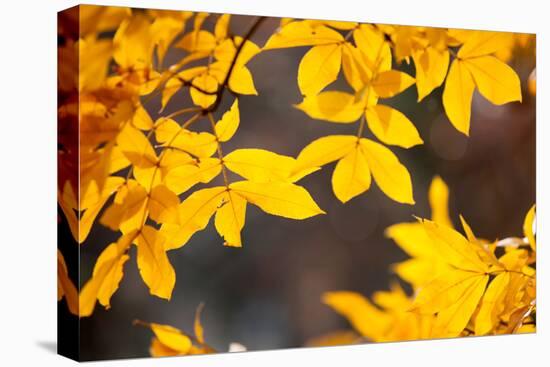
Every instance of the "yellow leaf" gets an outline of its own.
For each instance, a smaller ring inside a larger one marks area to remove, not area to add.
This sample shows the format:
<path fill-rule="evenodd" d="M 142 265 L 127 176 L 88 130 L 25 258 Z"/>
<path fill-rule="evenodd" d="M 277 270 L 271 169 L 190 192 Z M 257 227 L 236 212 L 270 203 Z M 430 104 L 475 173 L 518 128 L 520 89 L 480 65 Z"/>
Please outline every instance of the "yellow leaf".
<path fill-rule="evenodd" d="M 185 23 L 180 20 L 169 17 L 157 17 L 151 26 L 151 32 L 154 44 L 158 45 L 157 46 L 157 52 L 158 60 L 161 65 L 169 47 L 172 43 L 177 35 L 184 29 Z"/>
<path fill-rule="evenodd" d="M 384 34 L 369 24 L 361 24 L 358 29 L 354 30 L 353 37 L 356 44 L 360 51 L 364 53 L 368 60 L 368 66 L 372 74 L 373 73 L 386 71 L 391 69 L 392 63 L 392 56 L 390 47 L 384 38 Z"/>
<path fill-rule="evenodd" d="M 178 195 L 188 190 L 196 184 L 201 183 L 207 183 L 211 181 L 220 174 L 222 167 L 219 158 L 203 158 L 197 163 L 186 164 L 170 169 L 165 175 L 164 182 L 169 189 Z"/>
<path fill-rule="evenodd" d="M 196 310 L 194 324 L 194 330 L 195 336 L 197 340 L 200 344 L 204 344 L 205 343 L 204 336 L 204 329 L 201 323 L 201 318 L 202 312 L 204 308 L 204 303 L 200 303 Z"/>
<path fill-rule="evenodd" d="M 196 88 L 190 87 L 190 95 L 192 100 L 194 104 L 203 108 L 207 108 L 211 105 L 216 101 L 216 95 L 214 94 L 218 88 L 218 82 L 215 77 L 207 73 L 203 73 L 192 80 L 192 86 L 198 87 Z M 202 93 L 199 89 L 203 91 L 208 92 L 208 94 Z"/>
<path fill-rule="evenodd" d="M 527 263 L 528 259 L 528 254 L 526 250 L 522 249 L 514 249 L 507 252 L 497 260 L 504 266 L 506 270 L 514 272 L 522 271 Z"/>
<path fill-rule="evenodd" d="M 88 37 L 90 38 L 81 38 L 78 42 L 79 59 L 88 61 L 85 63 L 80 63 L 78 75 L 79 79 L 78 83 L 78 87 L 80 91 L 94 90 L 99 88 L 106 79 L 108 71 L 108 67 L 112 57 L 113 46 L 111 41 L 105 39 L 97 40 L 94 38 Z"/>
<path fill-rule="evenodd" d="M 412 285 L 415 290 L 421 289 L 424 286 L 433 280 L 440 270 L 441 266 L 437 266 L 441 263 L 435 262 L 430 258 L 423 257 L 419 258 L 412 258 L 392 265 L 392 269 L 399 277 Z"/>
<path fill-rule="evenodd" d="M 225 142 L 231 139 L 237 130 L 239 125 L 240 119 L 239 109 L 238 104 L 238 100 L 236 98 L 229 111 L 225 112 L 221 119 L 216 123 L 215 128 L 216 135 L 220 142 Z"/>
<path fill-rule="evenodd" d="M 178 212 L 178 206 L 180 203 L 178 196 L 164 185 L 157 185 L 151 192 L 149 198 L 149 217 L 158 223 L 177 223 L 179 219 Z"/>
<path fill-rule="evenodd" d="M 86 282 L 81 291 L 79 298 L 79 308 L 81 317 L 90 316 L 93 312 L 97 299 L 106 309 L 110 308 L 110 299 L 116 291 L 123 276 L 123 267 L 125 263 L 129 258 L 127 252 L 137 233 L 133 232 L 128 234 L 121 236 L 116 243 L 111 244 L 105 248 L 98 258 L 95 264 L 92 277 Z"/>
<path fill-rule="evenodd" d="M 82 5 L 78 7 L 79 12 L 80 32 L 83 34 L 87 34 L 97 32 L 111 31 L 117 28 L 121 22 L 132 14 L 131 8 L 127 7 L 91 5 Z"/>
<path fill-rule="evenodd" d="M 78 292 L 74 284 L 70 278 L 68 274 L 68 270 L 62 253 L 58 249 L 57 254 L 57 277 L 58 299 L 59 302 L 65 296 L 66 303 L 69 310 L 72 314 L 77 315 L 79 314 Z"/>
<path fill-rule="evenodd" d="M 176 249 L 186 244 L 193 234 L 203 229 L 207 226 L 210 219 L 217 209 L 222 199 L 222 194 L 227 191 L 225 187 L 214 187 L 195 191 L 179 205 L 179 213 L 180 217 L 178 225 L 163 224 L 161 230 L 169 240 L 166 245 L 166 250 Z"/>
<path fill-rule="evenodd" d="M 336 292 L 330 292 L 323 294 L 322 301 L 338 313 L 347 318 L 355 330 L 365 337 L 373 338 L 386 332 L 387 328 L 391 326 L 391 319 L 384 313 L 371 304 L 367 299 L 358 293 L 346 291 L 340 291 Z"/>
<path fill-rule="evenodd" d="M 141 228 L 144 220 L 147 208 L 147 191 L 140 185 L 136 181 L 130 180 L 127 185 L 120 189 L 115 198 L 115 202 L 109 207 L 105 211 L 100 221 L 104 225 L 115 231 L 120 230 L 124 233 L 129 233 L 134 230 Z"/>
<path fill-rule="evenodd" d="M 255 88 L 252 75 L 250 71 L 247 67 L 243 66 L 236 66 L 231 73 L 228 85 L 231 90 L 236 93 L 246 95 L 257 95 L 258 93 Z"/>
<path fill-rule="evenodd" d="M 488 274 L 483 276 L 478 276 L 472 284 L 468 288 L 461 297 L 454 302 L 451 306 L 443 310 L 438 313 L 434 327 L 432 331 L 432 337 L 458 337 L 467 325 L 477 307 L 486 287 L 489 278 Z"/>
<path fill-rule="evenodd" d="M 231 15 L 229 14 L 223 14 L 219 16 L 215 26 L 214 32 L 216 40 L 222 40 L 226 38 L 228 34 L 229 24 Z"/>
<path fill-rule="evenodd" d="M 372 297 L 374 303 L 383 309 L 387 310 L 391 310 L 400 312 L 408 310 L 410 308 L 412 301 L 407 295 L 402 288 L 398 282 L 394 281 L 390 284 L 390 291 L 378 291 L 373 294 Z"/>
<path fill-rule="evenodd" d="M 356 92 L 364 88 L 365 84 L 369 79 L 370 72 L 367 70 L 367 66 L 364 62 L 362 53 L 354 46 L 349 43 L 345 43 L 342 52 L 342 67 L 343 73 L 348 83 Z"/>
<path fill-rule="evenodd" d="M 200 31 L 187 33 L 175 46 L 183 49 L 189 52 L 209 52 L 213 50 L 216 46 L 216 40 L 215 36 L 211 33 L 205 30 L 198 30 Z"/>
<path fill-rule="evenodd" d="M 475 321 L 475 335 L 484 335 L 490 332 L 499 322 L 499 315 L 502 310 L 503 306 L 501 303 L 503 302 L 505 293 L 510 279 L 509 273 L 501 273 L 494 278 L 489 285 L 484 295 L 478 312 Z"/>
<path fill-rule="evenodd" d="M 118 65 L 124 68 L 130 68 L 141 69 L 150 67 L 152 62 L 152 54 L 154 45 L 150 29 L 150 24 L 146 16 L 140 15 L 136 15 L 124 20 L 120 25 L 113 38 L 114 50 L 113 56 Z"/>
<path fill-rule="evenodd" d="M 470 226 L 468 224 L 462 215 L 459 216 L 462 226 L 467 238 L 470 243 L 477 243 L 478 241 Z"/>
<path fill-rule="evenodd" d="M 494 104 L 499 105 L 514 101 L 522 101 L 520 81 L 518 76 L 512 68 L 503 62 L 492 56 L 483 56 L 464 60 L 464 64 L 470 72 L 479 91 L 482 95 Z"/>
<path fill-rule="evenodd" d="M 157 122 L 155 132 L 157 141 L 167 147 L 173 147 L 194 156 L 204 158 L 209 157 L 215 152 L 217 147 L 216 138 L 214 135 L 206 132 L 193 132 L 186 129 L 182 129 L 174 120 L 161 118 Z"/>
<path fill-rule="evenodd" d="M 340 30 L 351 30 L 357 27 L 357 23 L 353 22 L 341 21 L 336 21 L 316 20 L 308 20 L 313 24 L 320 24 L 332 27 L 333 28 Z"/>
<path fill-rule="evenodd" d="M 431 210 L 431 217 L 433 221 L 449 228 L 453 228 L 452 222 L 449 216 L 449 190 L 446 184 L 440 176 L 434 176 L 430 185 L 428 193 L 429 197 L 429 201 Z"/>
<path fill-rule="evenodd" d="M 63 194 L 58 190 L 57 197 L 58 195 L 58 203 L 66 219 L 73 238 L 81 243 L 80 239 L 79 222 L 74 209 L 77 207 L 75 195 L 70 182 L 67 180 L 63 188 Z M 64 198 L 66 192 L 70 192 L 73 197 L 73 205 L 68 201 Z"/>
<path fill-rule="evenodd" d="M 224 245 L 232 247 L 242 247 L 240 234 L 245 222 L 246 204 L 247 204 L 246 200 L 230 190 L 223 194 L 221 203 L 219 208 L 217 209 L 215 219 L 215 226 L 218 232 L 225 240 Z"/>
<path fill-rule="evenodd" d="M 190 338 L 184 334 L 178 329 L 168 325 L 164 325 L 153 323 L 149 324 L 151 329 L 160 343 L 170 349 L 178 352 L 178 354 L 187 354 L 192 347 L 192 343 Z"/>
<path fill-rule="evenodd" d="M 354 197 L 368 190 L 371 183 L 371 173 L 366 159 L 358 145 L 356 147 L 340 160 L 338 162 L 333 173 L 332 180 L 332 184 L 333 190 L 336 196 L 341 202 L 345 203 Z"/>
<path fill-rule="evenodd" d="M 536 75 L 536 68 L 534 68 L 532 72 L 530 74 L 528 78 L 528 90 L 531 95 L 535 96 L 537 88 L 536 87 L 537 82 Z"/>
<path fill-rule="evenodd" d="M 122 131 L 117 135 L 117 143 L 122 152 L 131 163 L 136 167 L 149 168 L 154 167 L 158 160 L 157 156 L 151 144 L 143 133 L 130 125 L 126 125 Z"/>
<path fill-rule="evenodd" d="M 319 26 L 307 21 L 295 21 L 287 24 L 270 37 L 263 49 L 266 50 L 280 48 L 284 48 L 304 46 L 322 45 L 339 43 L 344 41 L 343 37 L 340 33 L 325 26 Z"/>
<path fill-rule="evenodd" d="M 152 129 L 153 125 L 153 122 L 149 114 L 141 104 L 139 104 L 134 111 L 134 114 L 132 118 L 132 125 L 137 128 L 143 130 L 148 130 Z"/>
<path fill-rule="evenodd" d="M 471 103 L 475 85 L 471 75 L 463 61 L 456 59 L 451 65 L 447 78 L 443 94 L 443 105 L 446 113 L 450 121 L 456 129 L 466 135 L 469 135 L 471 108 Z"/>
<path fill-rule="evenodd" d="M 403 279 L 412 284 L 415 289 L 423 286 L 435 278 L 443 267 L 442 262 L 436 249 L 437 244 L 433 242 L 421 223 L 399 223 L 386 228 L 385 235 L 390 238 L 404 251 L 413 258 L 392 266 L 393 270 Z"/>
<path fill-rule="evenodd" d="M 375 181 L 382 191 L 390 198 L 398 202 L 408 204 L 414 204 L 412 184 L 410 175 L 406 167 L 401 164 L 396 156 L 389 149 L 382 145 L 371 140 L 364 139 L 360 139 L 360 144 Z"/>
<path fill-rule="evenodd" d="M 249 180 L 258 182 L 277 181 L 286 181 L 290 183 L 292 171 L 296 164 L 296 160 L 291 157 L 280 155 L 270 151 L 261 149 L 237 149 L 228 154 L 224 158 L 225 166 L 230 170 Z"/>
<path fill-rule="evenodd" d="M 314 96 L 306 96 L 302 103 L 298 104 L 296 107 L 304 112 L 309 116 L 313 118 L 338 123 L 351 123 L 357 121 L 364 111 L 364 104 L 357 102 L 355 96 L 348 93 L 337 91 L 326 91 Z"/>
<path fill-rule="evenodd" d="M 181 128 L 179 124 L 174 120 L 161 117 L 155 123 L 155 138 L 158 143 L 166 143 L 172 140 L 176 135 L 180 133 Z"/>
<path fill-rule="evenodd" d="M 375 92 L 381 97 L 384 98 L 390 98 L 402 92 L 408 88 L 415 83 L 415 79 L 405 73 L 399 71 L 393 70 L 389 70 L 377 74 L 376 78 L 371 82 Z"/>
<path fill-rule="evenodd" d="M 486 276 L 479 273 L 463 271 L 457 269 L 449 268 L 420 289 L 414 301 L 413 310 L 420 312 L 422 314 L 433 314 L 450 307 L 461 299 L 481 278 Z"/>
<path fill-rule="evenodd" d="M 337 160 L 343 157 L 355 147 L 357 143 L 357 137 L 353 136 L 339 135 L 333 135 L 320 138 L 312 142 L 304 148 L 303 148 L 297 158 L 297 166 L 295 167 L 295 171 L 310 167 L 318 167 Z"/>
<path fill-rule="evenodd" d="M 258 183 L 250 181 L 240 181 L 230 184 L 230 189 L 244 198 L 250 203 L 259 207 L 267 213 L 293 219 L 305 219 L 316 215 L 326 213 L 320 209 L 307 191 L 303 187 L 289 183 L 273 182 Z"/>
<path fill-rule="evenodd" d="M 170 300 L 176 279 L 174 270 L 166 254 L 165 243 L 166 240 L 163 235 L 151 226 L 145 225 L 141 230 L 136 240 L 137 246 L 137 263 L 142 278 L 149 288 L 151 294 L 165 299 Z"/>
<path fill-rule="evenodd" d="M 158 338 L 154 337 L 153 337 L 151 341 L 151 346 L 150 344 L 149 352 L 152 357 L 158 357 L 177 356 L 181 354 L 181 353 L 166 346 L 160 342 Z"/>
<path fill-rule="evenodd" d="M 228 69 L 234 58 L 238 48 L 243 40 L 242 37 L 237 36 L 232 39 L 228 39 L 219 44 L 216 48 L 214 53 L 214 57 L 218 60 L 224 62 Z M 249 61 L 261 51 L 259 47 L 253 42 L 249 40 L 247 40 L 241 49 L 239 53 L 238 58 L 236 61 L 236 66 L 242 66 L 246 65 Z"/>
<path fill-rule="evenodd" d="M 78 239 L 79 243 L 83 243 L 86 239 L 98 214 L 112 194 L 124 183 L 124 179 L 120 177 L 109 176 L 106 180 L 100 193 L 98 188 L 93 194 L 87 191 L 81 199 L 80 211 L 84 210 L 84 211 L 80 218 L 78 232 Z M 95 185 L 96 189 L 97 185 Z"/>
<path fill-rule="evenodd" d="M 525 217 L 523 225 L 523 230 L 524 234 L 527 238 L 530 246 L 533 251 L 536 251 L 536 241 L 535 237 L 536 229 L 536 205 L 533 205 L 528 212 Z"/>
<path fill-rule="evenodd" d="M 171 170 L 180 166 L 188 165 L 197 163 L 197 159 L 190 156 L 191 155 L 178 149 L 172 149 L 168 148 L 163 150 L 162 157 L 159 163 L 162 177 L 165 178 L 167 173 Z"/>
<path fill-rule="evenodd" d="M 413 124 L 404 114 L 397 110 L 385 105 L 375 105 L 367 109 L 365 114 L 369 128 L 377 138 L 386 144 L 391 145 L 396 145 L 405 148 L 410 148 L 416 145 L 424 144 L 422 139 L 421 139 L 417 130 Z"/>
<path fill-rule="evenodd" d="M 215 152 L 217 147 L 216 138 L 214 135 L 206 132 L 192 132 L 184 129 L 180 129 L 181 131 L 176 133 L 177 135 L 170 142 L 165 144 L 166 147 L 172 147 L 177 148 L 193 156 L 203 158 L 208 158 Z"/>
<path fill-rule="evenodd" d="M 436 249 L 440 253 L 447 263 L 458 269 L 483 274 L 487 273 L 488 267 L 482 260 L 479 255 L 479 250 L 478 245 L 470 242 L 454 229 L 444 226 L 425 219 L 422 222 L 426 231 L 436 245 Z"/>
<path fill-rule="evenodd" d="M 450 59 L 450 54 L 448 50 L 439 50 L 434 47 L 427 47 L 426 49 L 416 52 L 412 55 L 416 71 L 416 82 L 418 94 L 418 102 L 419 102 L 432 92 L 436 88 L 440 86 L 444 81 L 448 71 Z"/>
<path fill-rule="evenodd" d="M 298 84 L 302 94 L 307 96 L 317 94 L 328 85 L 337 79 L 341 67 L 342 51 L 342 46 L 339 44 L 332 44 L 328 45 L 322 45 L 313 47 L 305 54 L 300 63 L 298 71 Z"/>
<path fill-rule="evenodd" d="M 469 36 L 456 55 L 461 59 L 467 59 L 492 54 L 503 47 L 507 47 L 509 43 L 509 34 L 506 32 L 480 31 L 468 31 Z"/>

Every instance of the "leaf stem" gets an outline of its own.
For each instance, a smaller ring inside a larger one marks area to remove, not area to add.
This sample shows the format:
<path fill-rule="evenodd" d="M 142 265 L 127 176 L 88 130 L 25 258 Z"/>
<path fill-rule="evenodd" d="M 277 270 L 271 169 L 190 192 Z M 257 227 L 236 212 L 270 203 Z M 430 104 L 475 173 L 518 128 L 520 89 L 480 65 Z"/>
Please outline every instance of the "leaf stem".
<path fill-rule="evenodd" d="M 221 102 L 225 90 L 228 85 L 230 78 L 235 67 L 238 59 L 243 48 L 246 43 L 253 35 L 257 30 L 262 23 L 267 19 L 265 16 L 261 16 L 255 21 L 248 31 L 243 37 L 241 42 L 237 48 L 227 73 L 223 81 L 219 86 L 215 94 L 216 98 L 215 102 L 210 106 L 203 110 L 203 114 L 207 114 L 216 110 Z"/>
<path fill-rule="evenodd" d="M 173 118 L 182 114 L 188 113 L 191 112 L 196 112 L 200 111 L 200 108 L 198 107 L 187 107 L 189 108 L 184 108 L 176 111 L 164 117 L 166 119 L 173 119 Z"/>
<path fill-rule="evenodd" d="M 223 180 L 227 190 L 229 190 L 229 181 L 227 171 L 224 162 L 223 158 L 224 158 L 220 140 L 216 132 L 215 125 L 215 121 L 214 121 L 212 113 L 209 112 L 208 115 L 209 121 L 210 121 L 213 133 L 216 139 L 217 149 L 217 153 L 222 169 Z"/>

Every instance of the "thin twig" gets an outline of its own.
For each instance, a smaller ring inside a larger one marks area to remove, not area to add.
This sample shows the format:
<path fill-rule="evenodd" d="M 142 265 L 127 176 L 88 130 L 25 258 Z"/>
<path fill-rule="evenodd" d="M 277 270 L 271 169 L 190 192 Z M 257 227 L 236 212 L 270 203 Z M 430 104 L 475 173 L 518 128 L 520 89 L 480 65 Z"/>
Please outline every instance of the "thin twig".
<path fill-rule="evenodd" d="M 203 109 L 203 115 L 205 115 L 216 110 L 221 102 L 225 90 L 228 85 L 231 76 L 241 52 L 245 44 L 249 40 L 259 27 L 266 19 L 266 16 L 258 17 L 258 18 L 248 31 L 243 37 L 241 42 L 237 48 L 235 55 L 231 63 L 227 73 L 223 81 L 219 86 L 215 94 L 216 96 L 216 100 L 212 105 L 205 109 Z"/>

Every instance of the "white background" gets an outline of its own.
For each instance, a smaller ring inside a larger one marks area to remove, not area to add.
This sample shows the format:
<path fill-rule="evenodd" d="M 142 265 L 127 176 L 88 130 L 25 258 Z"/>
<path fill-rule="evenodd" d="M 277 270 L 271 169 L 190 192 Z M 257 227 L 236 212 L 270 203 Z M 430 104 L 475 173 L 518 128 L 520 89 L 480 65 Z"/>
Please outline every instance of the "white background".
<path fill-rule="evenodd" d="M 1 68 L 0 85 L 0 230 L 0 366 L 67 366 L 75 363 L 55 355 L 56 325 L 56 55 L 56 11 L 78 4 L 74 1 L 50 0 L 44 1 L 4 0 L 0 9 Z M 288 0 L 261 1 L 257 0 L 171 0 L 93 1 L 98 4 L 225 12 L 241 14 L 282 16 L 404 24 L 536 32 L 538 45 L 537 140 L 538 289 L 537 335 L 470 338 L 447 340 L 233 354 L 193 357 L 98 362 L 93 365 L 134 366 L 230 366 L 311 365 L 328 366 L 383 365 L 462 366 L 535 366 L 546 364 L 550 346 L 548 308 L 549 281 L 546 221 L 547 198 L 540 190 L 550 190 L 549 176 L 544 168 L 549 148 L 549 105 L 548 84 L 549 40 L 548 10 L 544 9 L 545 1 L 417 0 L 334 0 L 330 1 Z"/>

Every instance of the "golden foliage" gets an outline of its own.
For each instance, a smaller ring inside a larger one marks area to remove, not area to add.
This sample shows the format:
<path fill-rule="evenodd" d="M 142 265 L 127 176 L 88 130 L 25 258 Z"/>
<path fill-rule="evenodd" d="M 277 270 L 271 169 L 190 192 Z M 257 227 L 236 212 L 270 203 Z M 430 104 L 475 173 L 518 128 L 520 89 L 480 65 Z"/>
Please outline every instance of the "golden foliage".
<path fill-rule="evenodd" d="M 388 228 L 386 232 L 411 258 L 395 265 L 393 269 L 405 281 L 409 282 L 413 289 L 413 296 L 408 296 L 397 283 L 393 284 L 390 291 L 376 292 L 372 298 L 374 303 L 357 293 L 344 291 L 330 292 L 323 295 L 323 301 L 337 312 L 347 318 L 356 332 L 371 341 L 389 341 L 452 337 L 471 335 L 490 335 L 534 331 L 536 308 L 536 255 L 534 223 L 535 219 L 534 205 L 526 215 L 523 238 L 514 238 L 491 241 L 477 238 L 462 216 L 460 217 L 465 236 L 454 229 L 448 214 L 448 188 L 440 177 L 435 177 L 430 188 L 429 195 L 433 220 L 421 219 L 413 223 L 399 223 Z"/>
<path fill-rule="evenodd" d="M 82 58 L 81 68 L 70 61 L 60 66 L 59 83 L 61 91 L 77 90 L 78 98 L 68 98 L 59 108 L 59 117 L 78 120 L 78 182 L 60 180 L 57 200 L 76 241 L 83 246 L 94 225 L 102 225 L 119 234 L 117 240 L 104 247 L 79 295 L 69 276 L 62 254 L 58 252 L 58 300 L 65 298 L 70 311 L 83 317 L 92 315 L 97 302 L 107 309 L 124 276 L 124 267 L 135 245 L 138 271 L 151 294 L 170 301 L 177 277 L 167 252 L 182 248 L 197 232 L 207 228 L 211 219 L 225 246 L 242 247 L 247 205 L 251 204 L 272 215 L 301 220 L 325 213 L 299 180 L 335 161 L 331 189 L 342 204 L 369 190 L 373 181 L 387 197 L 401 204 L 415 204 L 412 173 L 388 146 L 410 149 L 424 143 L 413 121 L 392 106 L 391 98 L 405 94 L 416 84 L 418 103 L 443 84 L 442 104 L 450 121 L 459 132 L 469 135 L 472 97 L 475 89 L 496 106 L 523 99 L 518 74 L 506 63 L 514 46 L 525 38 L 506 33 L 308 20 L 284 19 L 262 48 L 251 40 L 264 18 L 258 18 L 244 35 L 233 35 L 230 15 L 152 10 L 139 11 L 126 8 L 82 6 L 80 39 L 67 41 L 59 50 L 60 57 L 72 61 Z M 436 178 L 430 189 L 432 219 L 394 225 L 386 233 L 412 258 L 393 267 L 396 273 L 416 290 L 411 298 L 395 283 L 389 292 L 376 292 L 372 302 L 353 292 L 330 292 L 322 300 L 349 319 L 358 334 L 347 332 L 312 341 L 313 345 L 367 339 L 376 341 L 401 340 L 470 334 L 480 335 L 528 330 L 535 310 L 535 208 L 528 213 L 524 226 L 525 240 L 488 242 L 477 238 L 461 217 L 466 237 L 454 229 L 447 210 L 448 190 L 443 180 Z M 240 147 L 225 154 L 225 144 L 250 122 L 241 120 L 238 96 L 259 94 L 248 62 L 267 53 L 290 47 L 308 47 L 297 69 L 297 86 L 303 98 L 294 106 L 313 119 L 339 124 L 356 124 L 355 135 L 330 134 L 308 143 L 295 158 L 256 147 Z M 150 350 L 153 356 L 209 353 L 214 351 L 205 344 L 199 307 L 194 326 L 195 338 L 168 325 L 146 324 L 155 335 Z M 167 115 L 164 110 L 177 93 L 187 93 L 192 104 Z M 151 118 L 149 100 L 158 97 L 162 106 L 157 119 Z M 169 66 L 167 55 L 175 49 L 184 56 Z M 415 76 L 402 71 L 401 63 L 413 61 Z M 209 131 L 193 130 L 197 121 L 207 119 Z M 332 88 L 339 77 L 347 83 L 347 91 Z M 222 111 L 228 92 L 233 95 L 229 109 Z M 528 86 L 535 93 L 534 71 Z M 99 35 L 112 31 L 112 40 Z M 368 130 L 375 138 L 366 137 Z"/>

